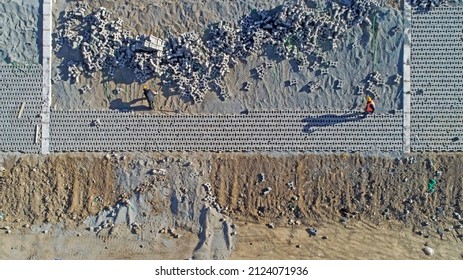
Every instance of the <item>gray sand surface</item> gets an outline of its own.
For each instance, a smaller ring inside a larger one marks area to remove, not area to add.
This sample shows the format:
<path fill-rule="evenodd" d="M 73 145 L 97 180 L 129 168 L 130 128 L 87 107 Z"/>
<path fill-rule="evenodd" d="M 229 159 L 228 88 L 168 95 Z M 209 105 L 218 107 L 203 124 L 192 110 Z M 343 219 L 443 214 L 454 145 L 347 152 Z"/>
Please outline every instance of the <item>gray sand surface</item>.
<path fill-rule="evenodd" d="M 239 62 L 225 78 L 225 87 L 231 98 L 221 101 L 215 92 L 207 92 L 204 102 L 192 104 L 181 97 L 181 92 L 165 92 L 155 97 L 156 109 L 178 109 L 192 113 L 238 113 L 243 110 L 276 109 L 351 110 L 360 110 L 364 105 L 366 77 L 376 71 L 380 73 L 385 84 L 374 89 L 378 111 L 385 113 L 393 109 L 401 109 L 401 84 L 392 84 L 393 76 L 401 73 L 401 58 L 403 21 L 401 11 L 384 5 L 375 14 L 370 16 L 371 25 L 364 23 L 349 30 L 342 39 L 337 49 L 324 52 L 318 57 L 308 57 L 310 62 L 320 58 L 337 63 L 336 67 L 329 67 L 327 75 L 322 75 L 316 69 L 312 71 L 304 67 L 302 71 L 298 71 L 293 60 L 283 60 L 265 49 L 260 50 L 243 63 Z M 87 13 L 101 6 L 112 12 L 114 18 L 124 19 L 123 28 L 131 30 L 133 34 L 153 35 L 163 38 L 191 31 L 203 34 L 209 24 L 216 23 L 220 20 L 238 23 L 241 18 L 256 9 L 271 10 L 286 1 L 237 1 L 227 2 L 214 0 L 202 1 L 156 1 L 130 2 L 129 1 L 88 1 L 91 8 Z M 116 71 L 115 78 L 105 82 L 98 73 L 91 78 L 81 78 L 79 83 L 73 84 L 65 77 L 68 60 L 79 61 L 81 57 L 78 50 L 66 47 L 56 52 L 54 75 L 61 75 L 65 81 L 56 82 L 53 87 L 55 108 L 60 109 L 108 108 L 115 109 L 124 109 L 144 104 L 141 88 L 143 84 L 133 82 L 133 69 Z M 262 80 L 256 80 L 253 69 L 264 62 L 270 62 L 272 66 Z M 55 16 L 61 12 L 73 8 L 72 3 L 61 4 L 54 7 Z M 310 93 L 307 87 L 308 82 L 315 82 L 320 88 Z M 79 89 L 87 84 L 93 89 L 80 95 Z M 153 79 L 145 83 L 156 89 L 159 80 Z M 244 81 L 251 82 L 250 91 L 241 90 Z M 297 80 L 297 86 L 287 86 L 287 80 Z M 118 95 L 113 94 L 116 88 L 122 89 Z"/>
<path fill-rule="evenodd" d="M 4 0 L 0 2 L 0 63 L 39 64 L 39 51 L 41 47 L 40 36 L 41 23 L 39 20 L 39 0 Z"/>

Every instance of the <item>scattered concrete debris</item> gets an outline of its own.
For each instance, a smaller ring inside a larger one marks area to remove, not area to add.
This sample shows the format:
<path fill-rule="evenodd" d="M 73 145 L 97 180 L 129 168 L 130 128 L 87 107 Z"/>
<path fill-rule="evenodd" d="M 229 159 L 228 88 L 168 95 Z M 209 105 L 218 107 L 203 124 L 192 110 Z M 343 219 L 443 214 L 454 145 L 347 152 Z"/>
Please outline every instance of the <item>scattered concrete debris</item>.
<path fill-rule="evenodd" d="M 154 36 L 150 36 L 143 38 L 139 44 L 138 45 L 138 49 L 146 51 L 160 53 L 163 51 L 165 43 L 164 40 L 161 39 Z"/>
<path fill-rule="evenodd" d="M 341 224 L 345 224 L 350 220 L 346 217 L 342 216 L 339 221 Z"/>
<path fill-rule="evenodd" d="M 247 81 L 244 81 L 242 86 L 242 90 L 245 91 L 249 91 L 250 89 L 251 84 Z"/>
<path fill-rule="evenodd" d="M 288 80 L 287 83 L 288 86 L 295 86 L 297 84 L 297 80 L 293 80 L 295 79 L 291 80 Z"/>
<path fill-rule="evenodd" d="M 265 177 L 265 173 L 262 173 L 258 174 L 258 182 L 260 183 L 264 182 L 266 178 Z"/>
<path fill-rule="evenodd" d="M 113 91 L 113 94 L 116 95 L 118 95 L 122 93 L 123 92 L 125 91 L 123 89 L 118 87 L 119 88 L 115 88 Z"/>
<path fill-rule="evenodd" d="M 368 17 L 379 5 L 375 0 L 354 0 L 348 5 L 341 5 L 335 2 L 329 2 L 326 10 L 312 9 L 300 0 L 285 3 L 282 8 L 274 11 L 260 11 L 244 17 L 238 24 L 221 21 L 210 26 L 207 33 L 204 37 L 194 32 L 185 33 L 175 37 L 161 38 L 151 35 L 133 35 L 123 27 L 123 19 L 114 20 L 110 11 L 102 7 L 92 12 L 87 11 L 89 7 L 87 3 L 78 3 L 75 9 L 65 11 L 62 24 L 58 26 L 54 43 L 56 52 L 65 45 L 81 52 L 84 62 L 69 62 L 68 67 L 69 76 L 72 81 L 77 81 L 82 74 L 91 75 L 97 71 L 102 71 L 108 77 L 113 77 L 116 69 L 128 67 L 134 69 L 137 82 L 144 82 L 153 77 L 160 77 L 164 86 L 169 86 L 183 95 L 191 98 L 193 102 L 201 102 L 207 90 L 215 91 L 222 100 L 230 97 L 222 82 L 227 73 L 241 61 L 258 52 L 265 46 L 272 46 L 280 57 L 296 59 L 300 71 L 308 62 L 308 56 L 312 54 L 317 55 L 320 51 L 319 41 L 325 42 L 334 49 L 348 29 L 363 23 L 371 24 Z M 272 67 L 271 63 L 267 62 L 256 67 L 257 78 L 262 79 L 267 69 Z M 328 62 L 327 67 L 336 67 L 336 62 Z M 250 90 L 247 82 L 243 90 Z M 296 85 L 291 79 L 290 85 Z M 314 71 L 315 65 L 310 66 Z"/>
<path fill-rule="evenodd" d="M 167 174 L 167 170 L 165 169 L 152 169 L 150 172 L 151 175 L 158 175 L 165 176 Z"/>
<path fill-rule="evenodd" d="M 265 196 L 269 194 L 272 189 L 271 187 L 267 187 L 263 189 L 262 188 L 261 195 Z"/>
<path fill-rule="evenodd" d="M 265 211 L 265 207 L 261 206 L 259 208 L 258 206 L 257 212 L 259 216 L 264 216 Z"/>
<path fill-rule="evenodd" d="M 315 228 L 310 228 L 306 231 L 308 232 L 310 236 L 316 236 L 317 234 L 317 229 Z"/>
<path fill-rule="evenodd" d="M 461 220 L 461 214 L 457 212 L 454 212 L 453 215 L 454 218 L 458 220 Z"/>
<path fill-rule="evenodd" d="M 165 228 L 165 227 L 160 230 L 159 229 L 159 233 L 165 234 L 169 234 L 172 237 L 176 239 L 180 238 L 182 236 L 178 233 L 177 233 L 175 228 Z"/>
<path fill-rule="evenodd" d="M 434 8 L 434 7 L 438 7 L 442 5 L 444 5 L 448 3 L 448 0 L 410 0 L 410 4 L 416 9 L 422 11 L 428 11 Z"/>
<path fill-rule="evenodd" d="M 88 85 L 86 85 L 82 87 L 79 89 L 79 92 L 82 94 L 84 94 L 90 91 L 91 89 L 92 88 Z"/>
<path fill-rule="evenodd" d="M 402 81 L 402 76 L 398 74 L 397 73 L 394 77 L 393 82 L 395 84 L 400 84 Z"/>
<path fill-rule="evenodd" d="M 96 119 L 92 121 L 90 125 L 90 126 L 99 128 L 101 124 L 101 123 L 100 119 Z"/>
<path fill-rule="evenodd" d="M 217 202 L 217 198 L 212 192 L 212 187 L 210 183 L 204 183 L 203 186 L 206 192 L 206 196 L 201 200 L 207 203 L 207 205 L 210 205 L 216 209 L 218 213 L 223 213 L 227 211 L 228 211 L 228 207 L 223 207 Z"/>
<path fill-rule="evenodd" d="M 416 162 L 416 158 L 414 157 L 406 157 L 408 158 L 404 158 L 406 159 L 404 160 L 406 164 L 415 164 Z"/>
<path fill-rule="evenodd" d="M 62 78 L 60 74 L 58 72 L 51 80 L 52 84 L 56 84 L 58 82 L 62 80 Z"/>

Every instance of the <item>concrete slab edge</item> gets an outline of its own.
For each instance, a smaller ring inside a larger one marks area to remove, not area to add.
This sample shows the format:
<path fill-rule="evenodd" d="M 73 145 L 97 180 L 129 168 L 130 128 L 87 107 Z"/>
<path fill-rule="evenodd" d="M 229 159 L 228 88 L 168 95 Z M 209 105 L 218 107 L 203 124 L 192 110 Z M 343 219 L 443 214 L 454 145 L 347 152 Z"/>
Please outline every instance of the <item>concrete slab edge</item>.
<path fill-rule="evenodd" d="M 410 76 L 411 56 L 411 23 L 412 11 L 411 6 L 408 1 L 404 1 L 404 32 L 403 55 L 403 153 L 411 153 L 411 143 L 410 139 L 411 135 L 411 80 Z"/>
<path fill-rule="evenodd" d="M 41 130 L 41 154 L 50 154 L 50 119 L 51 97 L 51 74 L 52 52 L 52 4 L 51 0 L 43 0 L 42 11 L 43 22 L 42 39 L 42 55 L 43 77 L 42 97 Z"/>

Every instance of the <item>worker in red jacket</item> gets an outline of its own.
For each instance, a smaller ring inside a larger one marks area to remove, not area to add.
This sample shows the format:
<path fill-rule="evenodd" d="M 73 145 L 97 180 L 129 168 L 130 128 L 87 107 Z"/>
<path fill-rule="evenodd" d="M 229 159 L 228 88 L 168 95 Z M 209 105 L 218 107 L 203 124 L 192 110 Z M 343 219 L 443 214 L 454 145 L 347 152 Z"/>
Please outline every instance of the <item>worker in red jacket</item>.
<path fill-rule="evenodd" d="M 364 112 L 364 116 L 366 116 L 370 114 L 373 114 L 375 110 L 375 104 L 373 100 L 370 96 L 367 96 L 366 99 L 367 103 Z"/>

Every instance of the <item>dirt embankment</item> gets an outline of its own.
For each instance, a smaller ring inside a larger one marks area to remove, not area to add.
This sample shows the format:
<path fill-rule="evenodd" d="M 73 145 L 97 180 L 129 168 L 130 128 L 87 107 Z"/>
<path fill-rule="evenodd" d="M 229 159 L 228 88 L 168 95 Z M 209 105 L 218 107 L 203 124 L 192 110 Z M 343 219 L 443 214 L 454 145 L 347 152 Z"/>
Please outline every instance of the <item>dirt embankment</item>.
<path fill-rule="evenodd" d="M 1 165 L 5 168 L 0 197 L 2 220 L 0 226 L 8 226 L 12 231 L 9 235 L 12 241 L 2 245 L 6 258 L 85 258 L 89 254 L 95 258 L 169 258 L 179 258 L 175 253 L 173 239 L 184 247 L 182 257 L 215 258 L 228 258 L 231 251 L 233 258 L 281 258 L 281 252 L 287 252 L 289 258 L 419 258 L 423 256 L 420 250 L 425 242 L 431 242 L 439 252 L 435 258 L 460 258 L 463 222 L 461 218 L 463 175 L 463 156 L 458 154 L 422 154 L 399 158 L 389 156 L 289 154 L 272 155 L 211 153 L 165 154 L 127 153 L 123 155 L 85 154 L 69 154 L 44 157 L 36 156 L 4 156 Z M 56 229 L 51 231 L 67 246 L 78 244 L 77 251 L 85 253 L 68 256 L 64 249 L 50 241 L 54 254 L 43 255 L 37 248 L 14 253 L 11 248 L 20 248 L 21 234 L 34 234 L 26 227 L 45 223 L 70 229 L 71 233 L 62 234 Z M 108 220 L 118 228 L 126 228 L 126 234 L 102 240 Z M 178 240 L 160 232 L 165 228 L 176 228 L 186 236 Z M 319 230 L 319 236 L 310 239 L 307 229 L 312 227 Z M 134 220 L 142 229 L 136 234 L 129 232 Z M 131 203 L 124 206 L 120 200 L 122 193 Z M 432 191 L 427 187 L 430 179 L 437 181 Z M 401 249 L 387 251 L 391 244 L 399 244 Z M 100 243 L 91 255 L 89 249 L 96 244 L 95 236 Z M 372 241 L 367 247 L 357 246 L 366 240 Z M 293 249 L 311 247 L 310 253 Z M 94 231 L 83 231 L 86 226 L 92 226 Z M 381 247 L 375 240 L 384 237 Z M 211 183 L 210 190 L 202 184 Z M 322 239 L 321 235 L 327 235 L 329 241 Z M 83 234 L 78 238 L 73 230 Z M 217 214 L 217 209 L 225 215 Z"/>
<path fill-rule="evenodd" d="M 305 224 L 329 220 L 340 220 L 346 223 L 350 220 L 367 220 L 377 225 L 388 220 L 398 220 L 404 225 L 413 226 L 430 225 L 424 231 L 435 231 L 439 228 L 448 229 L 458 221 L 454 217 L 454 212 L 461 213 L 463 176 L 463 156 L 454 154 L 438 155 L 417 155 L 404 158 L 378 157 L 368 157 L 357 155 L 313 155 L 279 156 L 218 154 L 212 156 L 214 164 L 210 177 L 216 186 L 220 204 L 228 206 L 230 216 L 235 219 L 282 224 L 299 220 Z M 428 184 L 431 177 L 437 181 L 433 192 L 429 191 Z"/>
<path fill-rule="evenodd" d="M 0 254 L 5 258 L 21 259 L 28 258 L 70 258 L 74 259 L 97 258 L 172 258 L 227 259 L 234 247 L 234 236 L 230 219 L 217 211 L 218 207 L 211 190 L 206 191 L 205 163 L 186 154 L 128 153 L 121 155 L 113 154 L 76 154 L 54 155 L 48 157 L 28 156 L 2 156 L 0 164 L 5 168 L 0 209 L 0 234 L 5 235 L 5 239 L 0 239 Z M 39 238 L 43 247 L 30 247 L 28 242 Z M 71 246 L 74 251 L 66 252 Z"/>
<path fill-rule="evenodd" d="M 114 167 L 108 160 L 104 160 L 100 157 L 67 155 L 45 157 L 29 156 L 7 159 L 4 165 L 6 172 L 4 184 L 0 201 L 0 209 L 12 219 L 21 220 L 25 223 L 50 223 L 79 221 L 90 215 L 96 214 L 104 206 L 116 202 L 116 195 L 114 187 L 115 174 Z"/>
<path fill-rule="evenodd" d="M 303 222 L 343 219 L 365 219 L 378 224 L 390 219 L 402 221 L 406 225 L 418 225 L 428 222 L 431 226 L 446 228 L 456 222 L 453 216 L 454 212 L 462 213 L 463 156 L 455 154 L 437 155 L 420 155 L 403 158 L 379 157 L 367 157 L 359 155 L 283 155 L 279 156 L 243 154 L 195 154 L 200 166 L 206 166 L 211 185 L 220 205 L 228 208 L 227 213 L 232 219 L 257 221 L 285 224 L 291 219 Z M 9 216 L 32 222 L 57 222 L 63 220 L 79 220 L 95 214 L 106 206 L 114 204 L 125 189 L 116 186 L 116 169 L 134 169 L 122 160 L 115 164 L 101 155 L 73 155 L 69 154 L 46 157 L 30 156 L 11 158 L 5 161 L 6 175 L 0 200 L 3 212 L 8 212 Z M 431 193 L 427 187 L 430 177 L 436 180 L 435 191 Z"/>

